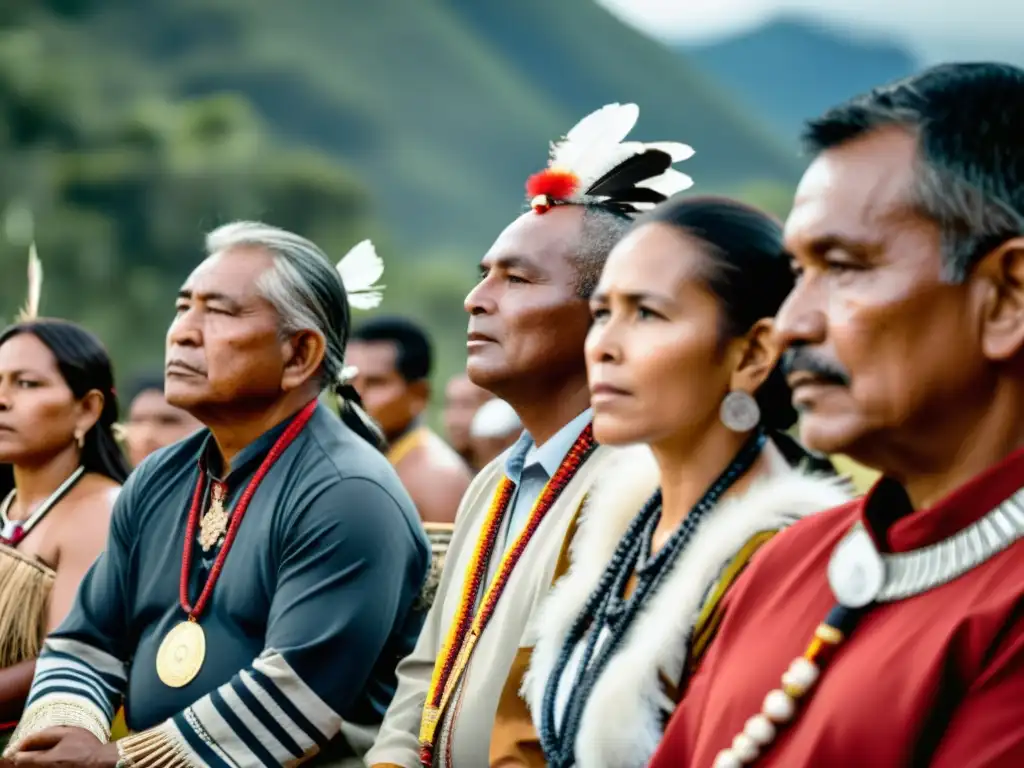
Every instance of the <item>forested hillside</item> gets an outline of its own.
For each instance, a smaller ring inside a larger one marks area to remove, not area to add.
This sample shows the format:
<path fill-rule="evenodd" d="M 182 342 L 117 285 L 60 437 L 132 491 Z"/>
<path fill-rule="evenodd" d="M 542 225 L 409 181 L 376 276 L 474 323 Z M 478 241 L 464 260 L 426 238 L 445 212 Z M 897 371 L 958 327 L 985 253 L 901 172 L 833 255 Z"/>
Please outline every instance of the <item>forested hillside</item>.
<path fill-rule="evenodd" d="M 588 0 L 522 0 L 514 4 L 458 0 L 33 0 L 0 7 L 0 201 L 4 236 L 0 242 L 0 314 L 11 317 L 22 297 L 25 250 L 34 230 L 47 271 L 43 310 L 85 322 L 105 338 L 124 369 L 159 360 L 174 288 L 197 259 L 203 231 L 231 217 L 261 217 L 310 235 L 339 255 L 354 241 L 372 235 L 389 265 L 384 310 L 401 310 L 425 319 L 442 339 L 442 368 L 457 365 L 463 349 L 461 300 L 480 254 L 522 205 L 522 181 L 545 162 L 548 143 L 586 112 L 612 100 L 641 104 L 640 137 L 685 140 L 698 150 L 687 166 L 702 191 L 738 191 L 781 202 L 800 167 L 794 154 L 712 82 L 674 52 L 643 37 Z"/>

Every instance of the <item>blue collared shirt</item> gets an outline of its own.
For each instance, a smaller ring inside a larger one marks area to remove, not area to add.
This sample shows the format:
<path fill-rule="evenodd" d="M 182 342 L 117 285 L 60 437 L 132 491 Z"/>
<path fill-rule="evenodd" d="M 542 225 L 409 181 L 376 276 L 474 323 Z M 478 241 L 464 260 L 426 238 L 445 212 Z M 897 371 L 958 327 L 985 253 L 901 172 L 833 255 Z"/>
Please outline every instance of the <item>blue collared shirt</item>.
<path fill-rule="evenodd" d="M 555 473 L 579 436 L 592 419 L 592 409 L 587 409 L 565 425 L 542 445 L 537 447 L 528 432 L 524 432 L 512 448 L 506 460 L 505 467 L 506 476 L 517 486 L 511 506 L 511 514 L 506 531 L 506 548 L 513 542 L 528 520 L 534 504 L 549 480 Z"/>

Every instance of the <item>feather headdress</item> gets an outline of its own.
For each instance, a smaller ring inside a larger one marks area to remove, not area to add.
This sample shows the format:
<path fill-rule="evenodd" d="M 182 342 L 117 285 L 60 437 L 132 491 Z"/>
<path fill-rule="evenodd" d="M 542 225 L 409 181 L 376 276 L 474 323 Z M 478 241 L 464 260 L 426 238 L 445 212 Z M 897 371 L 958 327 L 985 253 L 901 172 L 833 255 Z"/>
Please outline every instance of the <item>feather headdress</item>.
<path fill-rule="evenodd" d="M 351 307 L 363 310 L 373 309 L 381 303 L 384 286 L 377 283 L 384 271 L 383 261 L 378 255 L 371 241 L 367 239 L 357 244 L 338 262 L 336 267 L 344 285 Z"/>
<path fill-rule="evenodd" d="M 26 304 L 20 312 L 18 317 L 19 323 L 38 319 L 43 279 L 43 268 L 37 253 L 35 243 L 31 244 L 29 252 L 28 269 L 28 286 Z"/>
<path fill-rule="evenodd" d="M 672 168 L 673 164 L 689 158 L 695 153 L 689 145 L 673 142 L 645 143 L 625 140 L 640 115 L 637 104 L 608 104 L 585 117 L 558 142 L 552 143 L 548 168 L 530 177 L 526 185 L 528 201 L 535 212 L 542 213 L 559 204 L 596 204 L 625 213 L 633 213 L 651 207 L 694 184 L 690 177 Z"/>

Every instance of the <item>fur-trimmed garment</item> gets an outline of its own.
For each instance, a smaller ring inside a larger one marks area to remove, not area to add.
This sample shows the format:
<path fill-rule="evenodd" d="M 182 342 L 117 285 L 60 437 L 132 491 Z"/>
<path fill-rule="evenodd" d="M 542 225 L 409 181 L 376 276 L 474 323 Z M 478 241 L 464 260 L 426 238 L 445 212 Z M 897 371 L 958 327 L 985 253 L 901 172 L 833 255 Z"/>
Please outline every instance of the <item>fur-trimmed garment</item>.
<path fill-rule="evenodd" d="M 807 475 L 796 470 L 756 481 L 744 495 L 727 499 L 701 524 L 693 539 L 639 615 L 596 682 L 585 705 L 574 749 L 579 768 L 639 768 L 646 765 L 661 739 L 663 726 L 676 703 L 666 695 L 661 676 L 674 682 L 682 680 L 689 652 L 688 640 L 710 588 L 744 545 L 759 533 L 781 529 L 807 515 L 842 504 L 850 498 L 838 480 Z M 599 580 L 625 530 L 659 484 L 658 467 L 646 445 L 620 450 L 605 466 L 589 497 L 571 547 L 572 563 L 569 572 L 554 587 L 535 618 L 536 643 L 521 692 L 531 711 L 534 722 L 539 724 L 545 687 L 570 627 Z"/>

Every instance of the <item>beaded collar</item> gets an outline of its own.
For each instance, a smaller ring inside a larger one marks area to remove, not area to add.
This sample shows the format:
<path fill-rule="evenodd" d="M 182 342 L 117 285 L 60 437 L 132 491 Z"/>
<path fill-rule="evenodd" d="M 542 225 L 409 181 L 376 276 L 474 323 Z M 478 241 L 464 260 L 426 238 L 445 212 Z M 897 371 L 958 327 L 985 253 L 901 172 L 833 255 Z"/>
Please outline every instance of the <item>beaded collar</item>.
<path fill-rule="evenodd" d="M 717 754 L 713 768 L 737 768 L 754 763 L 770 746 L 780 729 L 796 716 L 798 702 L 812 690 L 826 665 L 846 638 L 853 632 L 860 617 L 875 603 L 895 602 L 915 596 L 948 583 L 982 564 L 1024 537 L 1024 488 L 1021 488 L 980 519 L 946 539 L 916 550 L 894 554 L 879 552 L 863 523 L 857 523 L 835 548 L 827 568 L 829 584 L 838 603 L 817 629 L 804 654 L 793 661 L 781 679 L 781 687 L 766 695 L 761 712 L 749 719 L 730 746 Z"/>
<path fill-rule="evenodd" d="M 834 550 L 828 569 L 829 583 L 838 602 L 850 608 L 861 608 L 873 602 L 892 602 L 909 598 L 947 583 L 966 573 L 1005 549 L 1024 535 L 1024 489 L 1021 489 L 982 518 L 947 539 L 914 551 L 892 554 L 878 552 L 865 526 L 858 522 Z"/>

